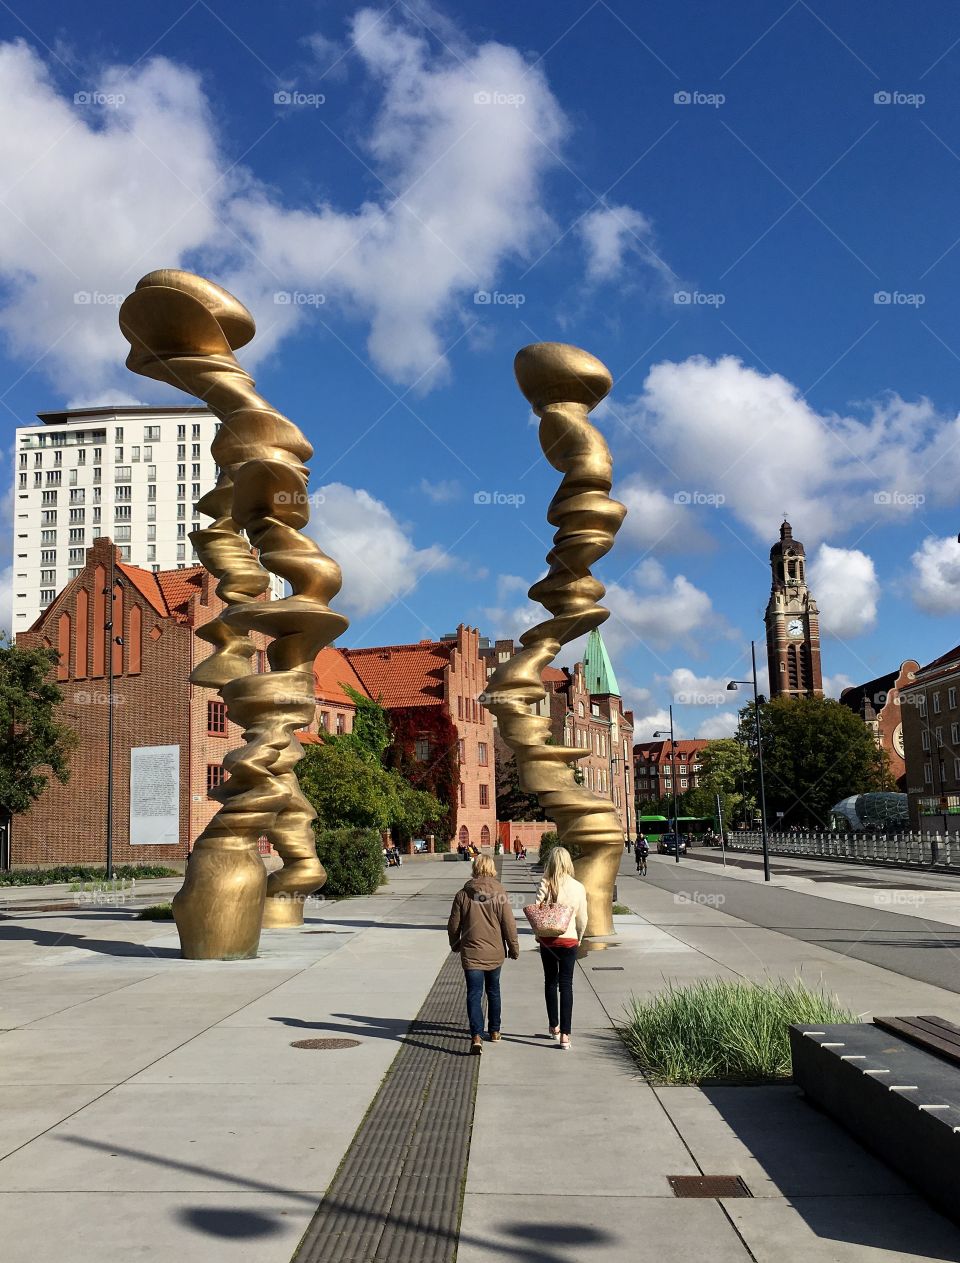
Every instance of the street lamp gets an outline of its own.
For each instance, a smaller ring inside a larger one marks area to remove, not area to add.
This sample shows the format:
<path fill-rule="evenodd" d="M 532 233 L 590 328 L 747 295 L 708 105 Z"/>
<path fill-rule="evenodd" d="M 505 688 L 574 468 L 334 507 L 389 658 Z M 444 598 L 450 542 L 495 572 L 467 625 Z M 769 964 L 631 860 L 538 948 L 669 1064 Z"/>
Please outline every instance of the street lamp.
<path fill-rule="evenodd" d="M 765 883 L 770 881 L 769 849 L 767 828 L 761 730 L 757 681 L 755 642 L 751 640 L 752 672 L 752 681 L 732 680 L 727 685 L 727 691 L 736 691 L 741 684 L 752 684 L 754 700 L 754 711 L 758 757 L 760 802 L 761 812 L 763 864 Z"/>
<path fill-rule="evenodd" d="M 669 732 L 671 747 L 671 771 L 674 827 L 675 845 L 675 862 L 679 864 L 680 855 L 679 848 L 679 840 L 676 768 L 675 764 L 676 750 L 676 742 L 674 738 L 674 724 L 671 704 L 668 709 L 669 710 L 670 728 Z M 666 737 L 667 733 L 658 730 L 653 733 L 654 738 Z"/>

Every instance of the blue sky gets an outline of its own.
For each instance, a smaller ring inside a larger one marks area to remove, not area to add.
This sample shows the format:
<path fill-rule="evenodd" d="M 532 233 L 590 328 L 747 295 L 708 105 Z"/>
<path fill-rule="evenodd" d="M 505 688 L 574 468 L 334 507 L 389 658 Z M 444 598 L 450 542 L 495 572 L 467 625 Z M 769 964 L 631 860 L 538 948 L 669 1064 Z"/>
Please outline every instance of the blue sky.
<path fill-rule="evenodd" d="M 904 3 L 737 3 L 489 5 L 189 4 L 134 5 L 100 2 L 81 16 L 74 5 L 8 6 L 0 22 L 0 397 L 7 479 L 13 428 L 40 408 L 173 397 L 125 372 L 115 304 L 154 266 L 185 265 L 225 284 L 253 309 L 261 332 L 244 354 L 266 396 L 301 425 L 313 443 L 314 534 L 344 568 L 345 644 L 397 642 L 442 634 L 464 620 L 492 635 L 518 633 L 533 614 L 524 589 L 540 575 L 549 538 L 544 512 L 556 484 L 511 373 L 514 351 L 533 340 L 566 340 L 586 347 L 611 367 L 615 390 L 596 415 L 613 449 L 618 493 L 631 510 L 614 550 L 599 569 L 614 613 L 603 631 L 642 738 L 663 722 L 672 697 L 681 734 L 718 735 L 731 726 L 736 699 L 722 696 L 729 675 L 743 676 L 769 590 L 767 554 L 785 510 L 805 545 L 824 627 L 823 668 L 833 688 L 886 672 L 910 656 L 925 662 L 955 643 L 960 597 L 960 519 L 953 505 L 960 462 L 960 87 L 960 11 L 944 2 L 924 5 L 922 23 Z"/>

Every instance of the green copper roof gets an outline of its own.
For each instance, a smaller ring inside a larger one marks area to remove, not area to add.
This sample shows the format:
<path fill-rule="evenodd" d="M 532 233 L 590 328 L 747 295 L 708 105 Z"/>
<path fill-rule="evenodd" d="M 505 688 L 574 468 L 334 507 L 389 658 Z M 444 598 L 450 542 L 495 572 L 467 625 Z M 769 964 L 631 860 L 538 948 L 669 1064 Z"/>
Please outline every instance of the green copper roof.
<path fill-rule="evenodd" d="M 590 694 L 610 694 L 621 696 L 616 677 L 607 651 L 599 630 L 595 629 L 589 633 L 583 661 L 586 686 Z"/>

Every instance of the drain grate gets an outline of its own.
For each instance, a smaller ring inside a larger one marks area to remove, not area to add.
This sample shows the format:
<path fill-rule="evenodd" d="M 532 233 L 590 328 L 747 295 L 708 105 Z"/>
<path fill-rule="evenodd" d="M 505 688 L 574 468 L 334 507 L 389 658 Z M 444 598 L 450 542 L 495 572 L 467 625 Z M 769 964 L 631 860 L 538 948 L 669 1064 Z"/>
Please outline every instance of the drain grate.
<path fill-rule="evenodd" d="M 347 1038 L 311 1038 L 292 1042 L 290 1046 L 294 1048 L 313 1050 L 334 1050 L 350 1048 L 360 1046 L 361 1041 Z"/>
<path fill-rule="evenodd" d="M 682 1198 L 696 1198 L 753 1197 L 742 1177 L 731 1175 L 667 1176 L 675 1197 Z"/>
<path fill-rule="evenodd" d="M 590 968 L 594 972 L 604 971 L 623 972 L 625 967 L 619 966 L 595 966 Z"/>

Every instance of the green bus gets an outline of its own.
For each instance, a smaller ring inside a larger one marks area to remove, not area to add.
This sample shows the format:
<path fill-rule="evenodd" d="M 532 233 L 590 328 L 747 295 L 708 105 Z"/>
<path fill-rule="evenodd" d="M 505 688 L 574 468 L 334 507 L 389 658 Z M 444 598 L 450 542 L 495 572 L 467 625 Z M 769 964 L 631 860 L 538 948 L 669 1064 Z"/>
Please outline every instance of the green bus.
<path fill-rule="evenodd" d="M 712 817 L 679 816 L 677 820 L 677 831 L 692 838 L 717 833 L 717 821 Z M 649 838 L 656 839 L 666 833 L 674 831 L 671 819 L 661 815 L 645 815 L 638 818 L 637 825 L 640 831 Z"/>

